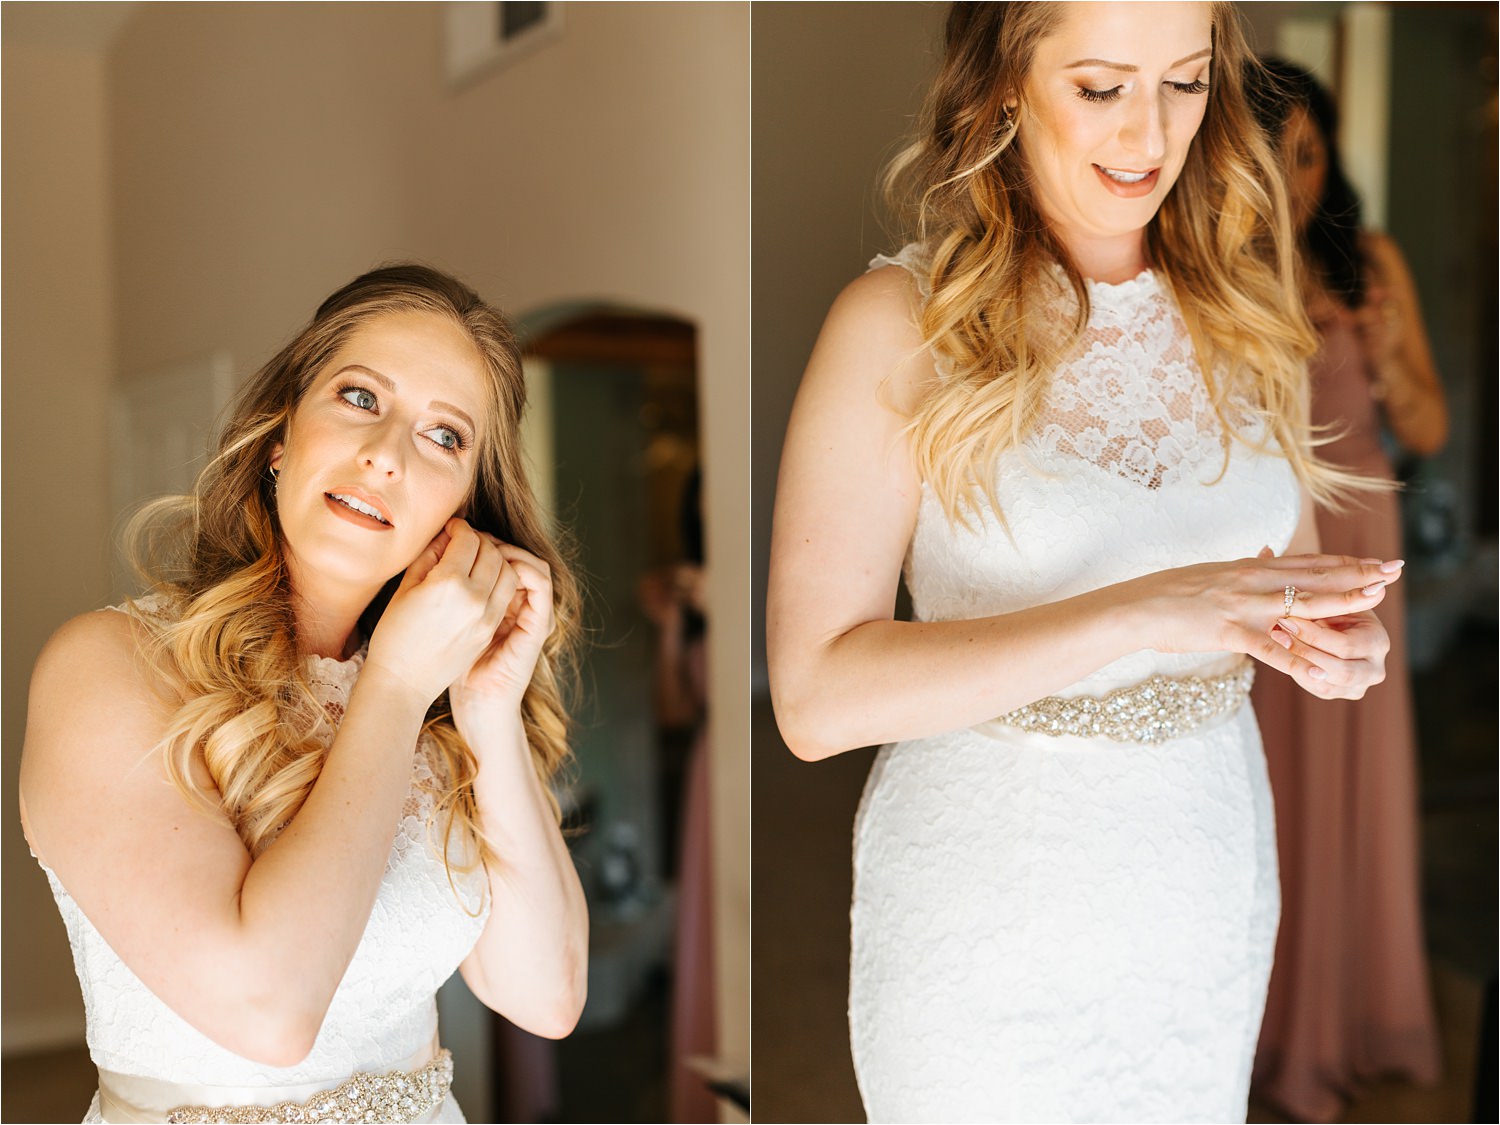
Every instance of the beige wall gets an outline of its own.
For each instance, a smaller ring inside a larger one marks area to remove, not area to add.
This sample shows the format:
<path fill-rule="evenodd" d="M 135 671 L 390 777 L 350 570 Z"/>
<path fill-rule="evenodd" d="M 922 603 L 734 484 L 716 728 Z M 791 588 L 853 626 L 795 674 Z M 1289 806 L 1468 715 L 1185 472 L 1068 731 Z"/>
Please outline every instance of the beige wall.
<path fill-rule="evenodd" d="M 877 203 L 879 174 L 907 136 L 940 56 L 944 5 L 920 3 L 763 3 L 755 6 L 753 56 L 753 301 L 754 305 L 752 481 L 753 555 L 753 660 L 757 689 L 764 690 L 764 600 L 770 523 L 782 438 L 798 383 L 823 318 L 838 291 L 861 272 L 876 253 L 892 251 L 894 234 Z"/>
<path fill-rule="evenodd" d="M 747 433 L 748 9 L 742 4 L 572 4 L 562 37 L 454 94 L 444 86 L 440 56 L 442 4 L 142 4 L 107 55 L 113 277 L 119 330 L 112 368 L 127 381 L 174 362 L 226 348 L 241 375 L 268 358 L 331 289 L 380 261 L 413 256 L 455 271 L 517 317 L 560 301 L 595 299 L 678 314 L 699 327 L 708 550 L 711 563 L 713 741 L 723 1039 L 726 1052 L 746 1054 L 748 1013 L 748 754 L 746 743 Z M 13 135 L 10 52 L 6 55 L 7 282 L 14 231 L 10 170 L 30 157 L 32 138 Z M 11 431 L 55 416 L 52 402 L 20 403 L 11 397 L 10 332 L 7 336 L 6 468 L 12 467 Z M 15 476 L 7 476 L 6 549 L 44 526 L 17 514 Z M 107 528 L 99 496 L 90 495 L 78 550 L 96 552 Z M 39 631 L 103 597 L 97 582 L 64 605 L 36 611 Z M 54 970 L 33 994 L 72 998 L 77 986 Z M 20 969 L 6 943 L 5 1012 L 9 1021 Z M 7 620 L 7 667 L 29 667 Z M 18 323 L 17 285 L 6 285 L 6 328 Z M 14 733 L 6 707 L 7 783 L 13 785 Z M 21 587 L 6 566 L 7 611 Z M 66 509 L 57 498 L 34 506 L 37 515 Z M 36 118 L 37 146 L 56 121 Z"/>
<path fill-rule="evenodd" d="M 11 43 L 8 30 L 3 52 L 3 262 L 4 326 L 0 363 L 3 379 L 4 580 L 3 683 L 3 783 L 4 987 L 4 1042 L 55 1043 L 80 1038 L 84 1019 L 64 932 L 43 876 L 29 855 L 16 818 L 17 771 L 24 727 L 29 669 L 46 638 L 65 618 L 100 605 L 108 593 L 105 407 L 112 368 L 105 151 L 105 70 L 99 52 L 31 42 Z"/>

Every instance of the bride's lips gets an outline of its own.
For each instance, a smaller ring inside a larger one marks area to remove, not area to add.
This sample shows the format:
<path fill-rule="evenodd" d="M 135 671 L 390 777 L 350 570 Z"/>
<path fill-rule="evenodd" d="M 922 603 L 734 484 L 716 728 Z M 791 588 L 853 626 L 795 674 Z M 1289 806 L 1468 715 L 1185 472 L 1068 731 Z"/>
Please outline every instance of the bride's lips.
<path fill-rule="evenodd" d="M 334 514 L 358 526 L 369 529 L 387 531 L 395 529 L 390 517 L 389 510 L 380 498 L 356 489 L 340 488 L 324 493 L 325 503 Z M 355 500 L 380 512 L 381 520 L 356 510 L 335 497 L 344 496 Z"/>
<path fill-rule="evenodd" d="M 1125 198 L 1137 198 L 1149 195 L 1155 189 L 1159 176 L 1160 168 L 1151 169 L 1139 182 L 1124 183 L 1108 175 L 1099 164 L 1091 165 L 1100 182 L 1115 195 Z M 1140 169 L 1113 169 L 1117 171 L 1138 174 Z"/>

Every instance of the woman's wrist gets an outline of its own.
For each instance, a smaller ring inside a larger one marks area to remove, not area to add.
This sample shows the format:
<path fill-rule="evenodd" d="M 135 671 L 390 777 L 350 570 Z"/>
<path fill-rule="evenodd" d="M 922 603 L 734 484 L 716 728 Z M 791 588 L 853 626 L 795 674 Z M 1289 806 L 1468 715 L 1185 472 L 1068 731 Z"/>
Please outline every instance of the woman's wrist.
<path fill-rule="evenodd" d="M 424 690 L 410 683 L 406 678 L 378 663 L 372 664 L 368 660 L 362 668 L 351 692 L 350 707 L 354 707 L 356 700 L 378 699 L 393 719 L 411 718 L 419 725 L 433 702 Z"/>
<path fill-rule="evenodd" d="M 516 742 L 518 734 L 522 747 L 526 744 L 524 722 L 519 701 L 499 696 L 477 696 L 454 689 L 450 691 L 450 706 L 457 730 L 477 753 L 480 746 L 502 745 Z"/>

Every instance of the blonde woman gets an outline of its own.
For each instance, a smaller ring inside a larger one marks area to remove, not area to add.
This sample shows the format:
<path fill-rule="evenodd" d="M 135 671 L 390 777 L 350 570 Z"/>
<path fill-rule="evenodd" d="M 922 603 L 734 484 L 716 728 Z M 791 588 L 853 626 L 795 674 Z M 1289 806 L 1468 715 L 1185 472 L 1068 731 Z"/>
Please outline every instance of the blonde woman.
<path fill-rule="evenodd" d="M 1247 52 L 1231 7 L 1204 3 L 954 4 L 923 131 L 898 168 L 915 186 L 915 242 L 846 288 L 827 318 L 793 410 L 778 487 L 768 617 L 773 699 L 787 745 L 806 760 L 883 742 L 856 823 L 850 1021 L 855 1070 L 871 1121 L 1242 1120 L 1278 914 L 1273 817 L 1260 743 L 1246 696 L 1254 667 L 1321 697 L 1356 698 L 1382 678 L 1387 637 L 1372 613 L 1401 562 L 1318 555 L 1313 506 L 1353 482 L 1316 462 L 1310 449 L 1304 367 L 1317 342 L 1300 307 L 1284 193 L 1274 157 L 1246 110 L 1239 79 Z M 916 620 L 892 619 L 903 570 Z"/>
<path fill-rule="evenodd" d="M 525 396 L 517 347 L 505 320 L 462 283 L 422 266 L 394 266 L 362 276 L 325 300 L 308 326 L 249 382 L 194 493 L 146 512 L 150 597 L 71 620 L 47 644 L 33 675 L 21 780 L 22 820 L 68 927 L 101 1081 L 87 1121 L 318 1120 L 463 1121 L 449 1090 L 452 1058 L 439 1047 L 434 992 L 456 967 L 484 1003 L 536 1034 L 565 1036 L 583 1005 L 588 919 L 547 782 L 568 754 L 559 682 L 575 626 L 577 595 L 527 485 L 517 434 Z"/>

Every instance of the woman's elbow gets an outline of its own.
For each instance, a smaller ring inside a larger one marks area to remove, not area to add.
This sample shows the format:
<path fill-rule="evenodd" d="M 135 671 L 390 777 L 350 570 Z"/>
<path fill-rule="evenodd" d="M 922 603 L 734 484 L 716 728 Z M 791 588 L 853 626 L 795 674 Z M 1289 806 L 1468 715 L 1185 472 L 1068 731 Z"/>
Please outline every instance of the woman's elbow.
<path fill-rule="evenodd" d="M 561 1039 L 571 1034 L 580 1020 L 587 999 L 587 953 L 584 936 L 579 945 L 570 949 L 562 960 L 552 968 L 524 977 L 513 977 L 500 981 L 491 981 L 478 965 L 465 964 L 463 976 L 470 990 L 481 1003 L 528 1033 L 547 1039 Z"/>
<path fill-rule="evenodd" d="M 844 744 L 836 716 L 812 693 L 778 690 L 773 679 L 772 696 L 773 708 L 783 742 L 793 755 L 803 761 L 812 762 L 821 761 L 853 747 Z"/>
<path fill-rule="evenodd" d="M 1433 416 L 1416 441 L 1410 447 L 1413 453 L 1422 457 L 1431 457 L 1440 452 L 1447 443 L 1449 432 L 1449 417 L 1445 407 L 1440 404 L 1433 412 Z"/>
<path fill-rule="evenodd" d="M 551 1005 L 538 1011 L 523 1027 L 533 1034 L 543 1038 L 558 1040 L 566 1037 L 574 1031 L 580 1019 L 586 999 L 586 986 L 567 996 L 562 997 Z"/>
<path fill-rule="evenodd" d="M 525 1006 L 512 1006 L 500 1013 L 524 1030 L 539 1037 L 556 1040 L 565 1038 L 575 1030 L 585 1005 L 587 993 L 586 978 L 580 978 L 554 989 L 546 996 L 534 996 Z"/>

